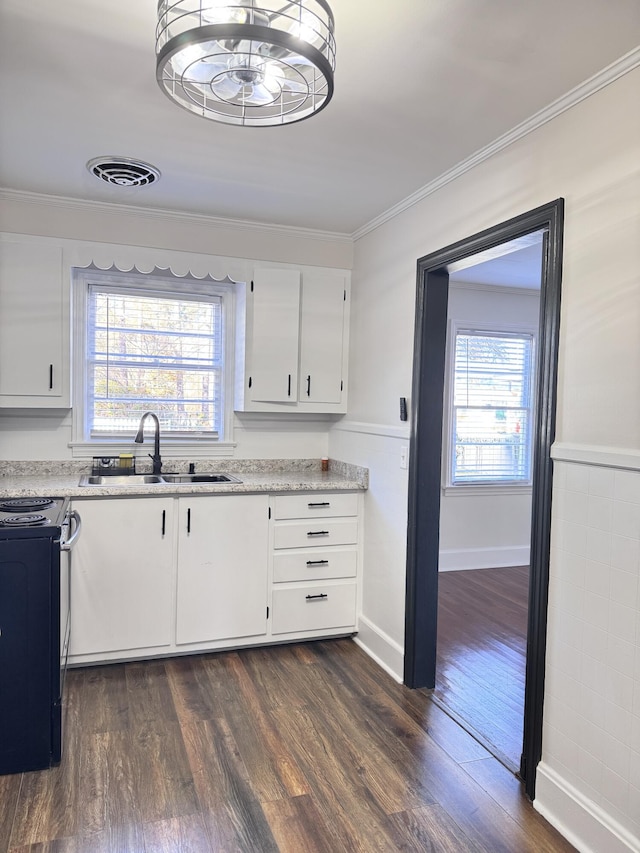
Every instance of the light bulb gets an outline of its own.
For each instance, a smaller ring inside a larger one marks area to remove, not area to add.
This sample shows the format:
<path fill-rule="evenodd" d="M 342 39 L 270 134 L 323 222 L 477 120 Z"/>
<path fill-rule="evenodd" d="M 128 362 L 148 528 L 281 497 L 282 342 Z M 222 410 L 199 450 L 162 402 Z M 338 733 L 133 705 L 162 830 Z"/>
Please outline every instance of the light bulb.
<path fill-rule="evenodd" d="M 203 23 L 208 24 L 241 23 L 240 24 L 248 23 L 249 15 L 249 10 L 245 8 L 239 3 L 231 5 L 223 0 L 207 0 L 206 4 L 201 7 L 201 15 Z"/>
<path fill-rule="evenodd" d="M 299 19 L 291 20 L 288 30 L 293 36 L 312 45 L 319 43 L 322 39 L 318 31 L 321 23 L 317 16 L 307 11 L 302 11 Z"/>

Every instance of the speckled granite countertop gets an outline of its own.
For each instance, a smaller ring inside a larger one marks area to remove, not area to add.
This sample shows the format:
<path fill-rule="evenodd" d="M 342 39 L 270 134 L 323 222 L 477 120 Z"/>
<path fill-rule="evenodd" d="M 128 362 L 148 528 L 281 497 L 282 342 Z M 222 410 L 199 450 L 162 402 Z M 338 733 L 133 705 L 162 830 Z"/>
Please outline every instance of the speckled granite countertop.
<path fill-rule="evenodd" d="M 0 462 L 0 498 L 23 497 L 61 497 L 84 498 L 115 496 L 210 494 L 310 491 L 363 490 L 368 487 L 368 469 L 330 459 L 329 472 L 321 472 L 319 460 L 196 460 L 197 473 L 226 473 L 237 477 L 242 483 L 214 484 L 175 484 L 123 486 L 78 486 L 82 474 L 90 473 L 90 464 L 78 462 Z M 187 467 L 185 460 L 166 459 L 162 468 L 168 472 L 185 472 Z M 144 466 L 137 473 L 146 473 Z"/>

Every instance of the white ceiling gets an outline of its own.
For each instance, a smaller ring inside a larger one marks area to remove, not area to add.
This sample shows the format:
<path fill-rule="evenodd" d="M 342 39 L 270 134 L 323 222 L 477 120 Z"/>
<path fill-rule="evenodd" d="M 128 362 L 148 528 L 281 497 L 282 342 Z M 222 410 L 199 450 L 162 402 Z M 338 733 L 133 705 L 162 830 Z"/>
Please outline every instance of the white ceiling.
<path fill-rule="evenodd" d="M 163 95 L 155 81 L 155 0 L 39 0 L 0 0 L 0 186 L 9 189 L 326 230 L 350 234 L 640 44 L 640 3 L 636 0 L 382 0 L 332 0 L 338 49 L 334 99 L 322 113 L 296 125 L 272 128 L 244 128 L 221 125 L 185 112 Z M 163 172 L 159 183 L 142 189 L 113 188 L 86 173 L 85 163 L 93 157 L 110 154 L 147 160 Z"/>
<path fill-rule="evenodd" d="M 450 282 L 454 283 L 487 285 L 513 288 L 538 290 L 541 288 L 542 270 L 543 231 L 539 231 L 500 245 L 490 250 L 466 257 L 461 261 L 448 267 Z"/>

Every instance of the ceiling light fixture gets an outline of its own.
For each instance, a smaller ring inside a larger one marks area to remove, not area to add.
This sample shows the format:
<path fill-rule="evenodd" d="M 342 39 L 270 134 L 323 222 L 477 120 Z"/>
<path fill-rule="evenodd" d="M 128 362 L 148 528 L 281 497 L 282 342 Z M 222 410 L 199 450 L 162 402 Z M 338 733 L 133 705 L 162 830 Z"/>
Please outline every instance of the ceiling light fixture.
<path fill-rule="evenodd" d="M 288 124 L 307 118 L 324 108 L 332 98 L 335 63 L 334 19 L 328 3 L 322 0 L 174 0 L 159 0 L 156 39 L 156 79 L 167 96 L 192 113 L 224 123 L 245 126 L 270 126 Z"/>

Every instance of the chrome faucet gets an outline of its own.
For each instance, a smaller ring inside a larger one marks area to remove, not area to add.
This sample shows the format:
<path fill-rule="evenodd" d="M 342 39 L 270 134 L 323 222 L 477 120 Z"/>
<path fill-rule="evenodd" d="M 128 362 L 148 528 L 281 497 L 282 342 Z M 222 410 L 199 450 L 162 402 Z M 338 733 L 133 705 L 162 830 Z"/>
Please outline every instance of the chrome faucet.
<path fill-rule="evenodd" d="M 158 417 L 155 413 L 148 411 L 143 414 L 140 420 L 139 427 L 133 442 L 142 444 L 144 440 L 144 423 L 147 417 L 153 418 L 155 431 L 154 436 L 154 455 L 148 454 L 153 462 L 153 474 L 161 474 L 162 462 L 160 452 L 160 426 Z"/>

